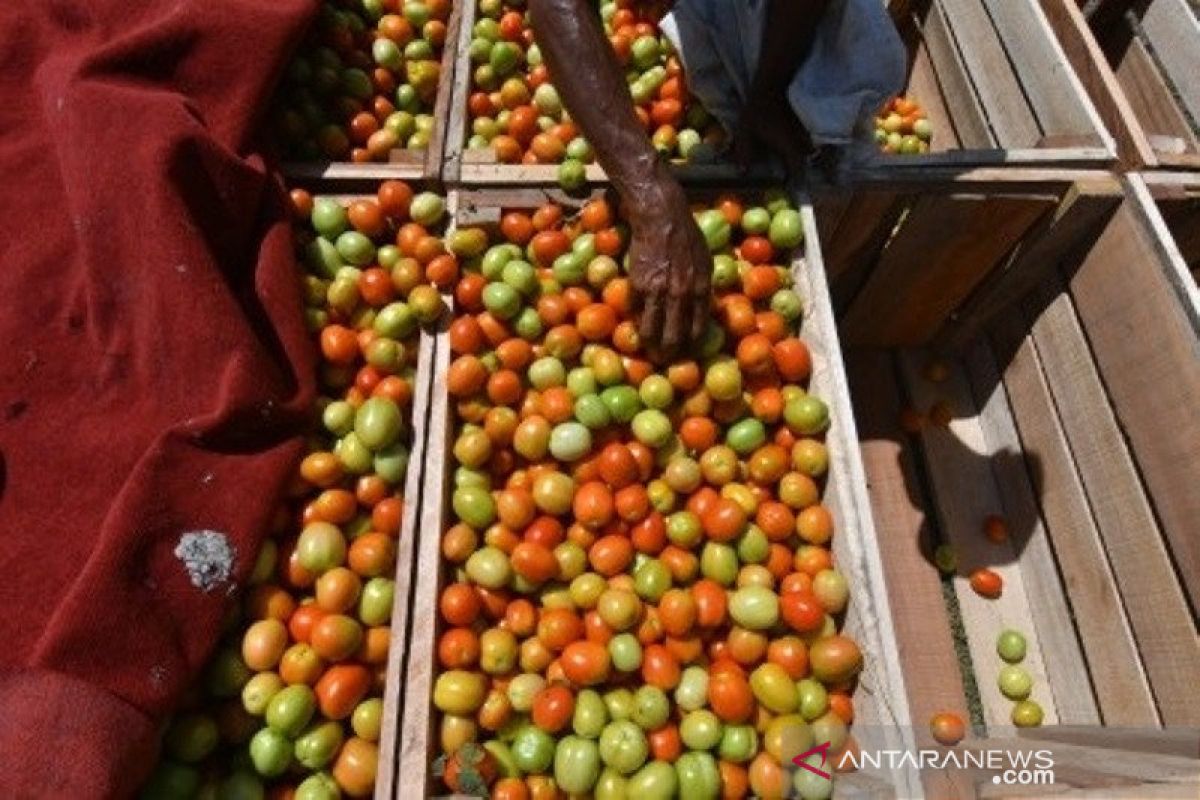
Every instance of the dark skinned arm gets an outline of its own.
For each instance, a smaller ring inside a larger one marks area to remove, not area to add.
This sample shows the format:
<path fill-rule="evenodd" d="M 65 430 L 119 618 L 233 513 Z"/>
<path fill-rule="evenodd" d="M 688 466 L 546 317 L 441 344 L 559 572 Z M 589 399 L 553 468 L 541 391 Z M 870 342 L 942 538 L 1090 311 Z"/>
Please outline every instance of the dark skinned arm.
<path fill-rule="evenodd" d="M 764 150 L 779 152 L 793 172 L 798 170 L 813 148 L 809 134 L 794 114 L 787 98 L 787 90 L 797 70 L 807 57 L 814 41 L 817 27 L 831 0 L 769 0 L 761 51 L 754 78 L 734 136 L 734 155 L 745 166 L 762 155 Z"/>
<path fill-rule="evenodd" d="M 654 359 L 669 358 L 688 342 L 700 338 L 709 317 L 712 258 L 691 213 L 685 195 L 651 145 L 638 120 L 624 78 L 593 6 L 586 0 L 529 0 L 528 4 L 539 46 L 561 97 L 573 120 L 579 125 L 619 195 L 631 226 L 630 275 L 642 344 Z"/>

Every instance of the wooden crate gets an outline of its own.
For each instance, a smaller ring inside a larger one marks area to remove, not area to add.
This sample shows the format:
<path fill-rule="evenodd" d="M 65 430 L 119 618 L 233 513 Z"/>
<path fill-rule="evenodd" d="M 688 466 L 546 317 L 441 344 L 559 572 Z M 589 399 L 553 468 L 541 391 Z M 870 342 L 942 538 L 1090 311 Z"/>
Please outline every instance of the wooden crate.
<path fill-rule="evenodd" d="M 1116 139 L 1121 163 L 1128 168 L 1200 169 L 1200 29 L 1194 8 L 1189 8 L 1188 0 L 1103 0 L 1094 3 L 1083 0 L 1039 0 L 1067 56 L 1096 105 L 1100 115 Z"/>
<path fill-rule="evenodd" d="M 1200 280 L 1200 173 L 1155 173 L 1128 174 L 1126 178 L 1131 190 L 1139 195 L 1149 218 L 1149 223 L 1156 229 L 1164 249 L 1178 251 L 1169 253 L 1163 257 L 1173 260 L 1177 257 L 1194 278 Z M 1155 219 L 1155 211 L 1162 221 Z"/>
<path fill-rule="evenodd" d="M 455 44 L 458 40 L 458 32 L 463 20 L 463 4 L 456 3 L 451 12 L 447 26 L 447 39 L 443 49 L 439 82 L 432 113 L 435 123 L 428 148 L 421 150 L 396 148 L 391 151 L 388 162 L 358 164 L 349 162 L 315 161 L 285 162 L 280 165 L 280 170 L 288 184 L 323 182 L 330 184 L 352 185 L 391 179 L 435 181 L 440 180 L 447 132 L 446 121 L 449 116 L 454 83 L 454 71 L 457 64 Z"/>
<path fill-rule="evenodd" d="M 451 98 L 445 145 L 443 177 L 448 184 L 467 187 L 486 186 L 553 185 L 557 183 L 558 165 L 499 164 L 491 148 L 468 148 L 471 121 L 467 107 L 472 88 L 472 69 L 470 63 L 469 46 L 477 15 L 478 0 L 463 0 L 461 22 L 456 46 L 458 63 L 454 79 L 455 87 Z M 682 183 L 695 186 L 718 185 L 780 184 L 784 178 L 782 166 L 766 164 L 754 165 L 744 172 L 730 162 L 696 163 L 672 162 L 672 171 Z M 586 179 L 591 184 L 598 184 L 606 180 L 605 172 L 598 163 L 586 164 Z"/>
<path fill-rule="evenodd" d="M 793 263 L 793 274 L 806 303 L 803 335 L 814 353 L 813 388 L 830 403 L 832 424 L 826 436 L 832 459 L 824 500 L 835 516 L 834 554 L 851 585 L 851 601 L 843 629 L 861 644 L 867 660 L 854 697 L 856 712 L 854 732 L 870 746 L 893 749 L 913 746 L 905 681 L 899 669 L 899 647 L 890 624 L 892 613 L 882 582 L 883 566 L 864 489 L 864 480 L 833 317 L 824 280 L 812 206 L 806 203 L 801 208 L 806 231 L 805 253 Z M 430 770 L 438 753 L 436 719 L 430 698 L 436 673 L 435 641 L 440 627 L 436 600 L 447 576 L 440 555 L 440 535 L 449 525 L 447 508 L 453 467 L 451 451 L 455 423 L 444 380 L 451 358 L 444 326 L 433 346 L 427 441 L 421 458 L 425 462 L 417 540 L 411 574 L 416 575 L 403 680 L 404 696 L 395 765 L 394 798 L 427 796 L 438 788 Z M 458 224 L 497 226 L 501 209 L 534 207 L 549 198 L 576 207 L 581 201 L 556 191 L 531 189 L 452 191 L 450 205 Z M 838 785 L 851 796 L 892 797 L 921 797 L 921 789 L 914 772 L 901 768 L 893 772 L 865 770 L 838 778 Z"/>
<path fill-rule="evenodd" d="M 930 153 L 880 160 L 885 166 L 958 165 L 982 166 L 1005 163 L 1080 166 L 1110 164 L 1116 157 L 1115 144 L 1036 0 L 888 0 L 888 5 L 909 51 L 909 76 L 905 93 L 923 107 L 934 129 Z"/>
<path fill-rule="evenodd" d="M 1047 725 L 1073 726 L 1022 733 L 1085 747 L 1064 782 L 1083 796 L 1192 797 L 1200 790 L 1200 647 L 1195 620 L 1200 591 L 1199 493 L 1194 491 L 1200 427 L 1193 408 L 1200 389 L 1200 300 L 1144 183 L 1135 175 L 1126 186 L 1088 174 L 1064 176 L 1058 190 L 1048 176 L 1006 188 L 1002 206 L 976 184 L 931 186 L 882 246 L 842 320 L 847 367 L 898 640 L 922 642 L 920 650 L 901 650 L 901 663 L 914 720 L 920 723 L 947 705 L 947 691 L 959 691 L 957 711 L 969 710 L 988 737 L 1009 737 L 1011 703 L 998 692 L 996 638 L 1005 627 L 1020 630 L 1030 642 L 1024 665 L 1035 678 L 1033 697 L 1045 708 Z M 1012 243 L 983 250 L 953 236 L 920 235 L 930 215 L 948 228 L 986 208 L 993 220 L 1018 216 L 1021 195 L 1030 202 L 1059 198 Z M 936 297 L 955 266 L 988 278 L 949 307 Z M 984 600 L 969 588 L 968 575 L 987 566 L 1005 579 L 1000 599 Z M 1135 770 L 1129 751 L 1147 748 L 1173 756 L 1150 771 Z M 959 564 L 945 582 L 932 558 L 937 543 L 953 546 Z M 993 513 L 1007 521 L 1009 540 L 995 544 L 983 535 L 984 518 Z M 1004 797 L 1003 789 L 960 775 L 966 784 L 947 788 Z M 873 288 L 889 274 L 890 302 Z M 946 310 L 930 325 L 929 301 Z M 977 267 L 1000 251 L 1004 264 Z M 914 411 L 924 424 L 912 434 Z"/>

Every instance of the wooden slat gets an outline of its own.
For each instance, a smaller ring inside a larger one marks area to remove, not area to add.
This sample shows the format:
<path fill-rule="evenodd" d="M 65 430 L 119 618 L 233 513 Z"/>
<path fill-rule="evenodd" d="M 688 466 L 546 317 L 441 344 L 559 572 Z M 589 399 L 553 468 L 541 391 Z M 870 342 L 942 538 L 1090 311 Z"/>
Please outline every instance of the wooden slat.
<path fill-rule="evenodd" d="M 1187 306 L 1188 296 L 1179 294 L 1179 277 L 1154 249 L 1151 231 L 1139 223 L 1132 208 L 1126 206 L 1115 217 L 1086 260 L 1069 279 L 1072 296 L 1118 418 L 1140 470 L 1195 612 L 1200 606 L 1200 536 L 1196 535 L 1200 511 L 1200 491 L 1196 491 L 1195 472 L 1180 465 L 1200 463 L 1200 420 L 1193 411 L 1200 392 L 1200 326 Z M 1136 287 L 1137 302 L 1131 304 L 1121 286 Z"/>
<path fill-rule="evenodd" d="M 947 22 L 985 113 L 1001 147 L 1012 148 L 1034 145 L 1044 132 L 1038 124 L 998 36 L 980 0 L 935 0 L 945 13 Z"/>
<path fill-rule="evenodd" d="M 1176 90 L 1178 97 L 1193 119 L 1200 120 L 1200 23 L 1193 8 L 1189 8 L 1186 0 L 1151 0 L 1140 18 L 1141 27 L 1153 46 L 1155 59 L 1161 64 L 1167 77 Z"/>
<path fill-rule="evenodd" d="M 1057 709 L 1047 681 L 1041 641 L 1030 610 L 1024 580 L 1010 542 L 993 544 L 982 533 L 985 517 L 1004 511 L 992 470 L 993 453 L 988 452 L 967 383 L 958 365 L 950 365 L 948 379 L 935 385 L 920 374 L 930 356 L 917 350 L 900 351 L 901 371 L 908 393 L 917 408 L 928 409 L 938 402 L 948 402 L 955 416 L 948 429 L 926 426 L 921 436 L 925 465 L 936 499 L 940 530 L 956 553 L 959 567 L 952 579 L 963 622 L 988 730 L 1010 727 L 1013 702 L 1001 695 L 996 677 L 1003 664 L 996 651 L 997 637 L 1008 627 L 1023 632 L 1029 647 L 1022 665 L 1035 680 L 1031 697 L 1043 707 L 1046 725 L 1058 723 Z M 998 573 L 1004 581 L 1001 596 L 988 600 L 970 589 L 969 576 L 975 569 L 987 567 Z"/>
<path fill-rule="evenodd" d="M 844 325 L 848 342 L 858 345 L 916 345 L 926 343 L 985 276 L 1003 259 L 1037 220 L 1057 203 L 1050 197 L 994 197 L 959 195 L 940 196 L 926 195 L 918 198 L 886 249 L 862 291 L 851 304 Z"/>
<path fill-rule="evenodd" d="M 841 215 L 834 235 L 825 239 L 829 243 L 826 255 L 827 273 L 835 311 L 840 314 L 849 306 L 851 300 L 864 283 L 907 204 L 906 200 L 894 193 L 882 191 L 855 191 L 850 197 Z"/>
<path fill-rule="evenodd" d="M 391 632 L 384 690 L 384 708 L 379 749 L 380 754 L 374 795 L 377 800 L 389 800 L 395 795 L 397 758 L 404 699 L 404 669 L 409 640 L 408 630 L 416 573 L 414 565 L 414 543 L 418 535 L 418 519 L 423 497 L 422 488 L 425 475 L 427 432 L 425 422 L 429 407 L 430 389 L 433 373 L 434 337 L 423 331 L 420 336 L 417 373 L 414 378 L 415 390 L 412 415 L 413 439 L 405 482 L 401 531 L 397 543 L 396 580 L 391 620 Z"/>
<path fill-rule="evenodd" d="M 1075 0 L 1041 0 L 1041 6 L 1067 58 L 1097 110 L 1106 128 L 1116 139 L 1119 156 L 1126 167 L 1156 164 L 1156 156 L 1139 121 L 1136 117 L 1120 83 L 1091 32 Z"/>
<path fill-rule="evenodd" d="M 866 483 L 875 522 L 902 669 L 918 742 L 924 747 L 933 745 L 926 723 L 940 712 L 953 712 L 965 720 L 970 718 L 937 567 L 932 563 L 932 534 L 910 449 L 898 423 L 901 406 L 894 361 L 888 350 L 849 350 L 845 355 L 866 478 Z M 923 775 L 927 797 L 969 797 L 973 793 L 971 785 L 941 773 Z"/>
<path fill-rule="evenodd" d="M 946 106 L 930 56 L 928 43 L 922 39 L 918 41 L 915 50 L 906 93 L 909 97 L 919 103 L 934 132 L 930 145 L 931 153 L 959 149 L 961 141 L 954 127 L 953 120 Z M 987 140 L 981 137 L 974 143 L 981 145 Z"/>
<path fill-rule="evenodd" d="M 1200 268 L 1200 197 L 1194 198 L 1168 199 L 1158 201 L 1158 209 L 1188 269 L 1194 272 Z"/>
<path fill-rule="evenodd" d="M 1200 693 L 1195 691 L 1195 679 L 1200 673 L 1200 644 L 1186 598 L 1175 574 L 1136 469 L 1111 408 L 1069 297 L 1051 282 L 1026 307 L 1033 322 L 1033 338 L 1052 395 L 1121 590 L 1163 721 L 1168 724 L 1194 724 L 1200 720 Z"/>
<path fill-rule="evenodd" d="M 951 352 L 962 352 L 1000 315 L 1011 312 L 1012 305 L 1030 292 L 1048 271 L 1067 260 L 1080 258 L 1090 247 L 1125 195 L 1116 179 L 1107 175 L 1074 183 L 1052 215 L 1046 216 L 1026 235 L 1011 258 L 987 276 L 954 317 L 944 325 L 937 338 L 939 349 Z"/>
<path fill-rule="evenodd" d="M 1159 718 L 1103 542 L 1061 426 L 1031 339 L 1025 335 L 1026 325 L 1013 314 L 1000 320 L 994 334 L 1007 396 L 1038 501 L 1073 612 L 1075 626 L 1087 656 L 1088 670 L 1104 723 L 1110 725 L 1157 725 Z"/>
<path fill-rule="evenodd" d="M 1050 686 L 1061 724 L 1098 724 L 1100 719 L 1084 659 L 1046 530 L 1040 515 L 1003 384 L 989 344 L 979 341 L 964 358 L 964 365 L 970 382 L 987 451 L 992 454 L 992 469 L 1031 608 L 1037 610 L 1034 619 Z"/>
<path fill-rule="evenodd" d="M 1197 140 L 1186 119 L 1176 105 L 1170 90 L 1164 82 L 1156 65 L 1139 38 L 1133 37 L 1124 51 L 1115 70 L 1137 118 L 1148 135 L 1171 137 L 1178 140 L 1183 149 L 1193 152 L 1197 147 Z"/>
<path fill-rule="evenodd" d="M 1036 0 L 983 0 L 993 24 L 998 32 L 1044 135 L 1083 135 L 1115 150 L 1115 145 L 1053 33 L 1046 18 Z"/>
<path fill-rule="evenodd" d="M 459 46 L 461 42 L 463 19 L 472 3 L 461 2 L 454 4 L 448 23 L 441 62 L 439 84 L 433 111 L 435 122 L 423 167 L 427 178 L 440 180 L 446 158 L 446 144 L 451 134 L 450 125 L 450 112 L 455 93 L 457 75 Z"/>
<path fill-rule="evenodd" d="M 970 149 L 995 147 L 997 138 L 989 125 L 987 117 L 969 77 L 955 43 L 943 11 L 935 2 L 929 10 L 923 32 L 930 60 L 942 92 L 944 104 L 953 121 L 957 139 L 962 147 Z"/>
<path fill-rule="evenodd" d="M 1127 751 L 1162 754 L 1200 760 L 1200 727 L 1177 727 L 1161 729 L 1141 729 L 1112 726 L 1101 727 L 1060 725 L 1055 727 L 1043 727 L 1019 729 L 1016 734 L 1023 740 L 1057 742 Z"/>
<path fill-rule="evenodd" d="M 443 162 L 441 172 L 444 180 L 451 185 L 461 180 L 461 168 L 468 135 L 468 105 L 472 72 L 470 61 L 469 46 L 476 19 L 477 0 L 462 0 L 458 4 L 460 11 L 458 34 L 453 41 L 456 56 L 454 69 L 451 78 L 453 86 L 444 123 L 445 133 L 442 154 Z"/>

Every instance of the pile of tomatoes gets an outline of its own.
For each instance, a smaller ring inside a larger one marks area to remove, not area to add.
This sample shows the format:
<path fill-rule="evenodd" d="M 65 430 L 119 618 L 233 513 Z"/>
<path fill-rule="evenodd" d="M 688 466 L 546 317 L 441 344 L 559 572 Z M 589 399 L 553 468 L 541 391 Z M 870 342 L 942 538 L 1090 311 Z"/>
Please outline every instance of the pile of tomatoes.
<path fill-rule="evenodd" d="M 473 90 L 468 102 L 472 122 L 468 147 L 492 149 L 501 163 L 561 164 L 567 180 L 593 158 L 591 149 L 563 108 L 529 26 L 524 2 L 513 0 L 478 0 L 478 14 L 470 45 Z M 700 158 L 705 149 L 712 151 L 723 136 L 722 129 L 687 92 L 679 59 L 657 25 L 666 10 L 663 3 L 634 0 L 606 0 L 600 3 L 600 13 L 615 54 L 626 74 L 637 115 L 658 150 L 668 156 Z"/>
<path fill-rule="evenodd" d="M 897 96 L 887 103 L 875 119 L 875 140 L 882 152 L 892 154 L 916 154 L 929 152 L 933 131 L 931 124 L 918 103 L 913 99 L 903 96 Z"/>
<path fill-rule="evenodd" d="M 432 112 L 440 78 L 441 60 L 451 3 L 447 0 L 334 0 L 324 3 L 310 35 L 287 70 L 274 110 L 275 135 L 287 157 L 303 160 L 327 159 L 360 162 L 386 161 L 394 148 L 424 149 L 428 146 L 434 123 Z"/>
<path fill-rule="evenodd" d="M 382 690 L 391 633 L 396 548 L 403 506 L 401 494 L 408 457 L 409 424 L 419 325 L 437 320 L 444 307 L 432 280 L 453 281 L 458 266 L 436 233 L 445 211 L 441 198 L 392 180 L 380 186 L 377 196 L 343 204 L 299 190 L 291 192 L 295 213 L 309 228 L 298 232 L 298 252 L 303 263 L 308 321 L 321 352 L 318 414 L 292 492 L 260 554 L 249 583 L 201 684 L 197 685 L 165 733 L 164 756 L 143 792 L 144 797 L 288 798 L 292 800 L 330 800 L 371 795 L 375 779 L 383 707 Z"/>
<path fill-rule="evenodd" d="M 606 200 L 594 198 L 572 219 L 554 205 L 503 214 L 498 242 L 479 229 L 459 230 L 450 241 L 465 269 L 454 290 L 457 311 L 448 333 L 453 359 L 444 383 L 455 411 L 452 523 L 441 537 L 448 578 L 439 595 L 438 674 L 433 691 L 442 755 L 434 769 L 448 790 L 508 800 L 584 795 L 606 798 L 828 797 L 833 784 L 812 771 L 792 768 L 792 758 L 826 741 L 835 753 L 846 745 L 853 683 L 863 661 L 857 645 L 836 629 L 848 601 L 847 583 L 830 554 L 834 520 L 821 498 L 829 459 L 823 437 L 829 421 L 826 403 L 806 390 L 812 367 L 810 351 L 798 334 L 804 310 L 786 265 L 802 239 L 801 217 L 783 196 L 768 193 L 752 208 L 729 196 L 694 211 L 713 256 L 714 305 L 710 326 L 685 357 L 660 369 L 643 357 L 631 309 L 630 281 L 624 272 L 625 229 Z"/>

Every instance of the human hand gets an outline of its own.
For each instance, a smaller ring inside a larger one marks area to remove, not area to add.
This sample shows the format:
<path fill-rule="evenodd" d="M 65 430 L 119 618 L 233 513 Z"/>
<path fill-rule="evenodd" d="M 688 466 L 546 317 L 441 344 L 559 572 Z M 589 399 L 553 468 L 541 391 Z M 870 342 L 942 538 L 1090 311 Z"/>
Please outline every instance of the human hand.
<path fill-rule="evenodd" d="M 701 338 L 709 320 L 712 256 L 691 212 L 684 193 L 672 179 L 668 178 L 657 185 L 652 202 L 637 202 L 631 217 L 630 278 L 639 335 L 643 347 L 651 359 L 660 363 L 673 357 L 681 348 Z"/>

